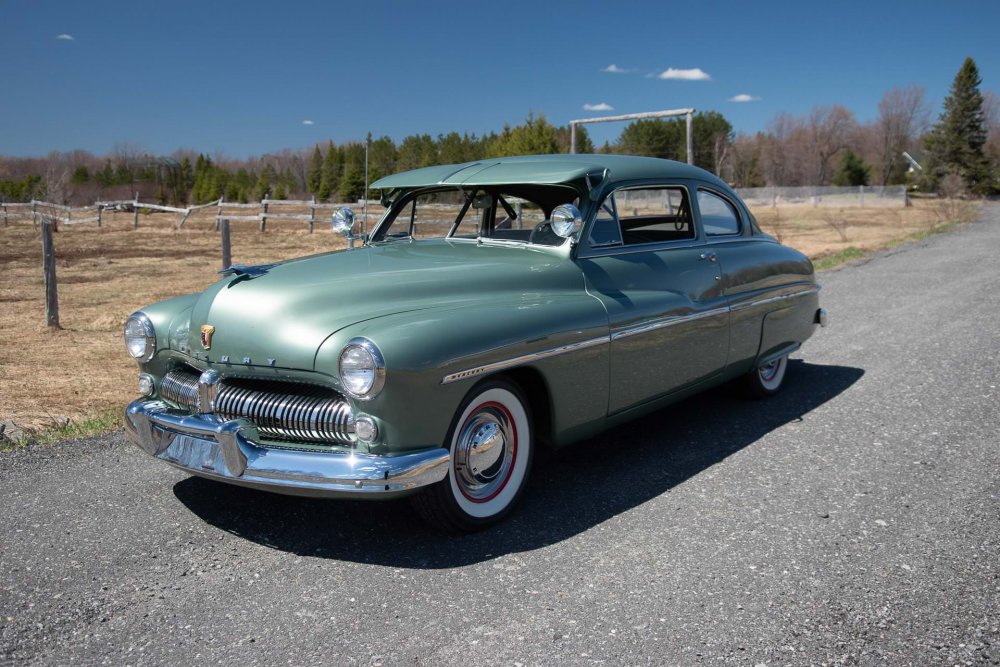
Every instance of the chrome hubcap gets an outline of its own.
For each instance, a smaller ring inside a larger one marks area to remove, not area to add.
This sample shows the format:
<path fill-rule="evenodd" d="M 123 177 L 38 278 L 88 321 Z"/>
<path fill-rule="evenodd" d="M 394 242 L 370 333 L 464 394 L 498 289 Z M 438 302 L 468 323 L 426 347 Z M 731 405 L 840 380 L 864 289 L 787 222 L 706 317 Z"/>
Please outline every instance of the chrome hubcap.
<path fill-rule="evenodd" d="M 464 496 L 476 502 L 484 502 L 492 498 L 501 491 L 508 481 L 516 453 L 516 433 L 507 410 L 498 404 L 486 404 L 467 419 L 460 432 L 455 453 L 456 480 Z"/>
<path fill-rule="evenodd" d="M 778 359 L 760 367 L 758 370 L 761 380 L 765 382 L 769 382 L 774 379 L 778 372 L 779 371 L 782 360 Z"/>

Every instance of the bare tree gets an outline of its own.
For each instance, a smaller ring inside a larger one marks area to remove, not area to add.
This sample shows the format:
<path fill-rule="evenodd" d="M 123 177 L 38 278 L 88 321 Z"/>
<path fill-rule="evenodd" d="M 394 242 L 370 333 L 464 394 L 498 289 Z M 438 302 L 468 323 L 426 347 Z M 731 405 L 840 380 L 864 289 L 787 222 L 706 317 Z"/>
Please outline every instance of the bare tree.
<path fill-rule="evenodd" d="M 832 106 L 814 107 L 806 119 L 805 126 L 806 143 L 809 151 L 809 168 L 807 172 L 812 185 L 827 185 L 832 177 L 833 158 L 843 149 L 847 147 L 856 125 L 853 113 L 841 105 Z"/>
<path fill-rule="evenodd" d="M 730 158 L 727 163 L 727 179 L 736 187 L 742 188 L 759 186 L 762 182 L 760 170 L 761 152 L 762 146 L 766 138 L 761 132 L 753 136 L 739 135 L 731 142 L 730 153 Z"/>
<path fill-rule="evenodd" d="M 911 148 L 917 139 L 927 128 L 930 114 L 924 89 L 920 86 L 913 85 L 902 88 L 893 88 L 884 94 L 878 106 L 879 114 L 874 126 L 878 150 L 879 181 L 882 186 L 886 185 L 892 180 L 898 179 L 904 163 L 902 152 Z"/>
<path fill-rule="evenodd" d="M 791 157 L 787 149 L 787 145 L 791 137 L 798 130 L 799 124 L 794 117 L 786 113 L 778 113 L 769 124 L 767 132 L 761 139 L 761 160 L 763 176 L 768 185 L 785 185 L 789 183 L 789 163 Z"/>

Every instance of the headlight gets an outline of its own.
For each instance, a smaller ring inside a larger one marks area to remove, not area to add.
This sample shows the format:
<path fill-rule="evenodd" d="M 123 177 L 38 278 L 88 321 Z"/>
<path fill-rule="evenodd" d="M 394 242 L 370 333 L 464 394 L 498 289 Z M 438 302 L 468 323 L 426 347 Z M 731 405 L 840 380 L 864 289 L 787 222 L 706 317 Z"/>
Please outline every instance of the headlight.
<path fill-rule="evenodd" d="M 132 315 L 126 322 L 124 330 L 124 339 L 128 354 L 140 362 L 145 362 L 152 358 L 155 351 L 156 344 L 154 328 L 148 317 L 140 312 Z"/>
<path fill-rule="evenodd" d="M 338 365 L 340 380 L 345 390 L 354 397 L 365 400 L 372 398 L 382 389 L 385 381 L 385 366 L 383 358 L 377 346 L 371 341 L 365 338 L 354 338 L 348 342 L 341 352 Z"/>

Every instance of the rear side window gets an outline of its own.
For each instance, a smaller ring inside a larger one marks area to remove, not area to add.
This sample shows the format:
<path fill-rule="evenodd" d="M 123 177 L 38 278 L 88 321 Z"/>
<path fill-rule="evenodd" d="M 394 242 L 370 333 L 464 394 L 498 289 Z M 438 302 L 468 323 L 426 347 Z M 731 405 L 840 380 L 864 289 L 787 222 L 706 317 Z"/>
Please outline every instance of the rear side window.
<path fill-rule="evenodd" d="M 620 189 L 608 196 L 601 205 L 591 233 L 591 246 L 636 245 L 648 243 L 660 243 L 694 238 L 695 234 L 687 198 L 687 190 L 681 187 L 646 187 Z"/>
<path fill-rule="evenodd" d="M 740 218 L 733 204 L 727 200 L 709 191 L 699 190 L 697 195 L 699 208 L 706 235 L 711 236 L 733 235 L 740 233 Z"/>

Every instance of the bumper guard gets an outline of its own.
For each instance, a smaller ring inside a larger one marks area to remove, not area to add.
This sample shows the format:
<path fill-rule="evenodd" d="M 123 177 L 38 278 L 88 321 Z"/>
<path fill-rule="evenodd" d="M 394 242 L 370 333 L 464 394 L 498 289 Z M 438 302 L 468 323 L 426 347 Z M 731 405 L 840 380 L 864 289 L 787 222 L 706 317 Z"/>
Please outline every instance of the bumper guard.
<path fill-rule="evenodd" d="M 161 401 L 139 399 L 128 406 L 125 416 L 126 436 L 148 454 L 195 475 L 253 488 L 292 495 L 327 497 L 387 497 L 403 494 L 445 478 L 450 464 L 448 449 L 436 448 L 395 455 L 373 455 L 361 453 L 295 451 L 260 447 L 256 443 L 259 439 L 256 427 L 247 419 L 225 421 L 213 415 L 193 415 L 169 407 Z"/>

